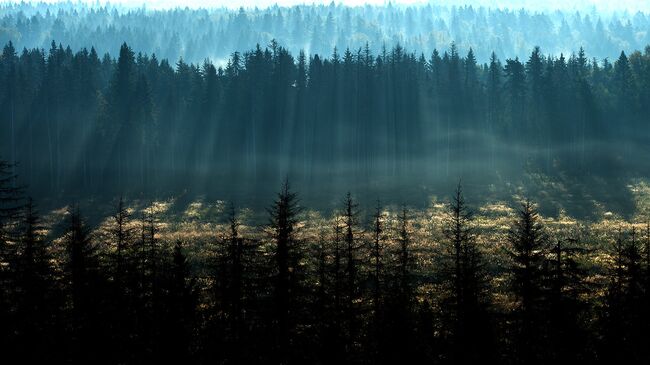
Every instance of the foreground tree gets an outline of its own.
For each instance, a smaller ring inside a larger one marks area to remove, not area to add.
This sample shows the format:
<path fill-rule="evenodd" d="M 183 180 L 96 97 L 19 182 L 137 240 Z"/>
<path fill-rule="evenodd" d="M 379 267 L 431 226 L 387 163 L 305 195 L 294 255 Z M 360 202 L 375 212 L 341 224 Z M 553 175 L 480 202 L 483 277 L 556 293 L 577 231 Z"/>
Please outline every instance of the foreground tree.
<path fill-rule="evenodd" d="M 68 303 L 67 308 L 70 332 L 72 362 L 88 362 L 95 358 L 96 354 L 102 352 L 103 346 L 107 345 L 107 338 L 110 334 L 106 329 L 102 310 L 106 308 L 102 307 L 104 297 L 105 283 L 99 263 L 99 256 L 97 247 L 90 237 L 90 231 L 80 214 L 78 207 L 72 207 L 69 211 L 68 226 L 65 238 L 66 251 L 67 255 L 65 265 L 66 286 L 68 294 Z"/>
<path fill-rule="evenodd" d="M 11 314 L 14 306 L 15 274 L 14 270 L 17 256 L 15 245 L 19 238 L 19 224 L 22 207 L 23 191 L 17 184 L 17 179 L 14 169 L 14 165 L 0 158 L 0 338 L 1 348 L 7 345 L 7 350 L 11 350 L 11 341 L 15 327 L 15 317 Z"/>
<path fill-rule="evenodd" d="M 443 284 L 447 292 L 444 297 L 443 303 L 446 320 L 446 331 L 450 345 L 450 349 L 447 355 L 449 361 L 453 363 L 473 363 L 479 360 L 493 359 L 495 354 L 491 345 L 491 326 L 488 316 L 488 302 L 486 293 L 487 283 L 487 276 L 484 259 L 476 240 L 476 234 L 472 226 L 473 214 L 466 205 L 461 185 L 459 184 L 448 206 L 443 231 L 446 240 L 443 253 L 444 269 L 442 276 Z"/>
<path fill-rule="evenodd" d="M 375 362 L 379 362 L 382 358 L 383 347 L 386 340 L 385 321 L 385 299 L 384 292 L 386 283 L 385 264 L 385 245 L 386 235 L 385 231 L 386 217 L 384 216 L 382 207 L 378 201 L 373 217 L 372 232 L 372 241 L 370 249 L 370 274 L 372 299 L 372 317 L 369 330 L 369 337 Z"/>
<path fill-rule="evenodd" d="M 417 326 L 416 309 L 415 282 L 416 262 L 413 246 L 412 229 L 407 209 L 403 208 L 398 216 L 396 238 L 392 254 L 393 261 L 389 268 L 387 288 L 390 294 L 386 299 L 386 307 L 384 317 L 384 328 L 385 334 L 381 345 L 379 363 L 391 364 L 401 361 L 417 361 L 418 357 L 416 343 L 417 345 L 416 330 Z"/>
<path fill-rule="evenodd" d="M 601 317 L 602 342 L 599 347 L 600 355 L 604 361 L 621 361 L 629 363 L 640 363 L 644 360 L 642 356 L 643 341 L 647 335 L 643 331 L 646 324 L 642 322 L 644 315 L 648 309 L 643 307 L 643 288 L 642 259 L 640 247 L 635 228 L 627 238 L 620 229 L 610 253 L 612 260 L 608 275 L 609 282 L 606 290 Z"/>
<path fill-rule="evenodd" d="M 120 197 L 114 212 L 109 221 L 104 231 L 105 241 L 105 246 L 111 248 L 108 257 L 108 265 L 110 284 L 110 292 L 113 299 L 111 308 L 107 314 L 110 318 L 112 338 L 118 353 L 127 354 L 133 354 L 138 353 L 137 342 L 131 338 L 142 336 L 137 327 L 138 315 L 142 315 L 144 310 L 141 306 L 141 277 L 138 268 L 138 258 L 140 253 L 136 248 L 136 234 L 131 215 L 122 197 Z"/>
<path fill-rule="evenodd" d="M 545 328 L 544 287 L 544 270 L 545 256 L 548 250 L 548 237 L 533 203 L 527 200 L 521 206 L 517 214 L 517 218 L 508 232 L 509 254 L 512 264 L 510 268 L 512 275 L 512 291 L 516 298 L 516 306 L 513 312 L 515 327 L 512 334 L 514 343 L 514 355 L 516 360 L 529 364 L 540 363 L 545 353 L 545 345 L 546 335 L 542 332 Z"/>
<path fill-rule="evenodd" d="M 180 240 L 175 243 L 171 255 L 171 262 L 167 263 L 168 269 L 165 286 L 166 290 L 164 306 L 164 322 L 162 326 L 160 353 L 159 361 L 174 363 L 191 362 L 195 360 L 192 346 L 194 342 L 196 323 L 197 292 L 195 279 L 191 276 L 190 265 L 183 251 L 183 245 Z"/>
<path fill-rule="evenodd" d="M 63 345 L 61 339 L 59 311 L 62 305 L 61 294 L 55 279 L 55 272 L 52 266 L 52 257 L 49 252 L 49 244 L 42 232 L 44 228 L 31 198 L 27 202 L 20 230 L 21 232 L 15 267 L 15 310 L 17 347 L 12 350 L 26 362 L 39 362 L 47 360 L 64 361 L 54 353 L 58 354 L 59 347 Z M 34 343 L 38 343 L 41 351 L 30 351 Z"/>
<path fill-rule="evenodd" d="M 548 326 L 548 336 L 552 351 L 548 355 L 555 362 L 579 363 L 593 361 L 588 351 L 590 339 L 587 320 L 589 307 L 584 298 L 590 288 L 586 281 L 587 271 L 580 262 L 589 251 L 578 245 L 577 239 L 570 239 L 557 238 L 556 242 L 550 249 L 550 255 L 546 263 L 548 296 L 546 297 L 548 314 L 547 318 Z"/>
<path fill-rule="evenodd" d="M 218 240 L 217 248 L 209 265 L 210 278 L 212 282 L 209 288 L 211 300 L 205 326 L 201 356 L 205 362 L 221 362 L 230 360 L 236 363 L 254 362 L 259 353 L 247 347 L 247 344 L 254 340 L 254 334 L 261 326 L 259 312 L 256 308 L 260 300 L 261 288 L 258 293 L 258 287 L 268 284 L 261 282 L 259 272 L 259 242 L 245 236 L 241 231 L 242 223 L 234 205 L 230 204 L 226 211 L 226 222 L 227 230 L 223 237 Z M 260 348 L 269 349 L 266 346 Z"/>
<path fill-rule="evenodd" d="M 345 264 L 343 268 L 343 289 L 342 296 L 344 299 L 341 304 L 341 312 L 344 325 L 343 331 L 346 355 L 351 362 L 359 355 L 358 349 L 361 326 L 360 315 L 362 310 L 361 305 L 361 289 L 359 283 L 359 274 L 361 263 L 360 251 L 363 247 L 359 237 L 360 233 L 358 227 L 358 205 L 353 201 L 351 193 L 348 192 L 343 202 L 342 223 L 341 231 L 343 247 L 342 254 Z"/>
<path fill-rule="evenodd" d="M 269 210 L 270 216 L 269 227 L 272 233 L 274 264 L 273 271 L 274 325 L 277 332 L 277 354 L 279 363 L 294 363 L 300 360 L 293 357 L 297 354 L 292 349 L 296 338 L 297 323 L 304 314 L 301 310 L 303 289 L 304 272 L 301 261 L 303 256 L 301 244 L 296 236 L 297 216 L 300 210 L 297 200 L 297 194 L 291 191 L 288 181 L 285 181 L 277 198 Z"/>

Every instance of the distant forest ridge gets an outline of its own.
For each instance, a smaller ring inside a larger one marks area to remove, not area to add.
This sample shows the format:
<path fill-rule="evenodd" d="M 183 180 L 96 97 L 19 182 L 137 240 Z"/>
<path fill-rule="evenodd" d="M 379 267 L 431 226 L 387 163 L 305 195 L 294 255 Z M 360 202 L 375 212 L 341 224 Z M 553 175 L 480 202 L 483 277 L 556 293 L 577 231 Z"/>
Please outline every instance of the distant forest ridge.
<path fill-rule="evenodd" d="M 514 57 L 524 58 L 535 45 L 553 54 L 571 54 L 583 46 L 591 55 L 600 59 L 612 56 L 623 50 L 629 53 L 650 43 L 650 15 L 646 12 L 598 12 L 595 7 L 581 12 L 567 11 L 529 11 L 518 8 L 508 9 L 464 6 L 416 5 L 410 6 L 398 5 L 351 7 L 340 5 L 304 5 L 289 7 L 274 6 L 262 9 L 196 9 L 144 10 L 110 5 L 102 7 L 83 5 L 77 3 L 33 4 L 0 4 L 0 45 L 12 40 L 16 48 L 48 48 L 53 39 L 77 49 L 94 45 L 99 54 L 116 52 L 119 44 L 125 42 L 143 53 L 173 60 L 181 58 L 189 62 L 201 62 L 207 57 L 223 65 L 234 51 L 244 52 L 254 44 L 266 45 L 274 38 L 295 55 L 302 50 L 309 54 L 329 55 L 333 47 L 356 50 L 367 45 L 376 55 L 385 46 L 389 48 L 398 43 L 409 50 L 428 55 L 435 49 L 443 49 L 454 41 L 462 54 L 471 47 L 479 61 L 487 62 L 493 50 L 499 58 Z"/>
<path fill-rule="evenodd" d="M 499 183 L 522 176 L 523 171 L 537 171 L 556 176 L 572 176 L 581 181 L 590 176 L 606 180 L 644 177 L 648 170 L 648 123 L 650 112 L 650 47 L 628 54 L 620 52 L 614 62 L 592 60 L 582 51 L 568 57 L 547 55 L 535 47 L 525 59 L 511 58 L 501 61 L 495 54 L 488 63 L 479 64 L 472 50 L 462 55 L 454 44 L 424 57 L 398 46 L 375 54 L 369 49 L 333 51 L 329 57 L 294 55 L 277 43 L 242 54 L 235 52 L 224 67 L 215 67 L 212 63 L 192 64 L 180 60 L 174 64 L 135 52 L 125 43 L 116 59 L 108 55 L 101 58 L 94 49 L 74 51 L 53 42 L 49 51 L 31 49 L 19 53 L 11 43 L 5 44 L 0 61 L 0 142 L 0 154 L 12 162 L 19 162 L 18 173 L 34 192 L 50 193 L 181 190 L 214 191 L 215 185 L 255 191 L 287 176 L 320 192 L 326 185 L 376 187 L 378 181 L 389 186 L 424 185 L 440 180 L 475 179 L 482 184 Z"/>

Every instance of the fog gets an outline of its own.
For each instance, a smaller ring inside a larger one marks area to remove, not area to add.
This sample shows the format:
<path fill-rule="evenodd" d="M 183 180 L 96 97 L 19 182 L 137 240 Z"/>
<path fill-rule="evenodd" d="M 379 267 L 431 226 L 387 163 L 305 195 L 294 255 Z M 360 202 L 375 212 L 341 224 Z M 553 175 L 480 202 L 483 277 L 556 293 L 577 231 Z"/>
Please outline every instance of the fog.
<path fill-rule="evenodd" d="M 578 13 L 559 3 L 556 10 L 537 11 L 533 4 L 523 10 L 510 3 L 480 3 L 502 9 L 455 7 L 444 1 L 433 5 L 352 7 L 326 4 L 262 9 L 150 10 L 87 6 L 74 3 L 53 5 L 24 3 L 5 7 L 0 23 L 0 42 L 4 47 L 0 60 L 1 156 L 17 166 L 15 171 L 35 195 L 55 200 L 127 193 L 152 197 L 188 194 L 237 199 L 251 205 L 263 204 L 285 177 L 289 177 L 315 207 L 324 207 L 350 189 L 370 201 L 380 198 L 393 202 L 422 203 L 461 180 L 484 200 L 511 199 L 522 194 L 539 197 L 552 214 L 564 209 L 586 217 L 603 202 L 622 212 L 633 211 L 628 184 L 647 178 L 648 137 L 650 13 L 609 12 L 586 6 Z M 619 10 L 633 3 L 617 2 Z"/>
<path fill-rule="evenodd" d="M 386 5 L 390 3 L 396 5 L 414 5 L 433 4 L 437 5 L 460 6 L 466 5 L 496 8 L 508 8 L 515 9 L 522 8 L 534 10 L 553 10 L 557 9 L 568 10 L 588 10 L 594 7 L 601 11 L 650 11 L 650 4 L 644 1 L 632 0 L 609 1 L 605 0 L 579 0 L 569 1 L 551 0 L 545 1 L 523 0 L 438 0 L 434 1 L 418 0 L 338 0 L 333 3 L 351 6 L 376 5 Z M 167 9 L 176 7 L 205 8 L 221 7 L 234 8 L 244 7 L 249 8 L 275 6 L 273 5 L 285 6 L 319 4 L 329 5 L 333 1 L 323 0 L 196 0 L 185 1 L 181 0 L 150 0 L 145 2 L 141 0 L 115 0 L 111 1 L 99 0 L 75 0 L 70 3 L 76 4 L 81 3 L 95 5 L 117 4 L 128 7 L 140 7 L 144 5 L 149 9 Z M 33 3 L 62 3 L 69 2 L 68 0 L 27 0 L 19 2 Z M 2 0 L 0 3 L 20 3 L 14 0 Z"/>
<path fill-rule="evenodd" d="M 526 58 L 533 47 L 540 46 L 544 52 L 556 55 L 577 53 L 580 47 L 599 60 L 617 57 L 620 51 L 631 52 L 644 49 L 650 41 L 650 15 L 646 12 L 609 12 L 590 7 L 574 11 L 561 7 L 538 12 L 535 8 L 488 8 L 456 7 L 444 2 L 411 7 L 387 6 L 356 7 L 320 5 L 239 10 L 219 7 L 209 10 L 178 9 L 145 11 L 141 8 L 96 8 L 64 3 L 49 5 L 38 3 L 5 7 L 0 29 L 0 45 L 12 41 L 16 49 L 35 48 L 49 49 L 52 41 L 75 50 L 93 47 L 100 56 L 116 53 L 123 42 L 127 42 L 136 52 L 175 62 L 181 58 L 187 62 L 200 63 L 207 58 L 217 65 L 224 66 L 233 52 L 245 52 L 258 44 L 266 47 L 274 39 L 296 56 L 302 50 L 308 55 L 330 56 L 335 46 L 341 52 L 348 48 L 354 51 L 367 46 L 375 55 L 398 44 L 412 52 L 429 56 L 435 50 L 441 51 L 455 43 L 461 53 L 466 53 L 471 47 L 479 63 L 487 62 L 493 51 L 501 59 L 512 57 Z"/>
<path fill-rule="evenodd" d="M 55 45 L 46 55 L 37 49 L 18 55 L 8 46 L 4 48 L 2 62 L 5 74 L 3 114 L 2 155 L 19 164 L 16 171 L 34 192 L 49 197 L 115 196 L 125 192 L 152 197 L 185 193 L 237 199 L 252 207 L 264 204 L 283 179 L 288 176 L 315 207 L 321 207 L 350 189 L 370 201 L 380 197 L 392 202 L 420 203 L 462 179 L 482 199 L 505 199 L 517 194 L 542 197 L 555 214 L 563 209 L 580 216 L 589 215 L 601 199 L 627 213 L 634 205 L 626 196 L 630 179 L 645 178 L 650 166 L 642 156 L 648 155 L 647 108 L 647 74 L 650 52 L 621 55 L 615 63 L 590 61 L 584 53 L 565 58 L 533 51 L 526 62 L 493 58 L 487 66 L 477 64 L 473 54 L 460 55 L 454 46 L 426 60 L 397 46 L 376 57 L 369 51 L 334 53 L 331 58 L 296 56 L 275 43 L 269 49 L 257 48 L 229 60 L 226 69 L 217 69 L 208 62 L 196 66 L 180 61 L 175 65 L 136 54 L 124 44 L 115 60 L 85 51 L 75 53 Z"/>
<path fill-rule="evenodd" d="M 337 364 L 360 365 L 411 364 L 650 364 L 650 317 L 650 1 L 630 0 L 425 0 L 298 0 L 0 1 L 0 357 L 21 364 Z"/>

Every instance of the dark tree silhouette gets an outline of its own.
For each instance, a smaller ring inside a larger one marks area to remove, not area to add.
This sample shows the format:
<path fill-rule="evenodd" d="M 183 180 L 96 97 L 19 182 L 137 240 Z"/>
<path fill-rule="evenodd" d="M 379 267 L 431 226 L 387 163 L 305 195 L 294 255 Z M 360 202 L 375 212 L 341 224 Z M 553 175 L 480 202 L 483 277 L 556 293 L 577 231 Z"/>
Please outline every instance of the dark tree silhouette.
<path fill-rule="evenodd" d="M 321 227 L 317 238 L 300 233 L 296 195 L 285 185 L 270 210 L 271 222 L 261 230 L 245 231 L 233 206 L 227 210 L 227 231 L 210 257 L 197 246 L 167 239 L 153 213 L 153 205 L 145 209 L 140 242 L 135 241 L 124 202 L 107 225 L 91 232 L 75 207 L 70 209 L 64 234 L 49 240 L 30 199 L 12 233 L 13 258 L 6 263 L 9 306 L 3 314 L 11 332 L 5 333 L 8 356 L 19 355 L 28 361 L 86 362 L 113 363 L 118 362 L 263 363 L 272 358 L 285 363 L 315 362 L 374 363 L 417 362 L 460 363 L 490 362 L 535 363 L 610 362 L 620 359 L 630 363 L 643 363 L 648 353 L 642 346 L 647 338 L 647 258 L 648 232 L 642 240 L 634 225 L 627 236 L 620 231 L 611 252 L 584 249 L 575 239 L 549 235 L 532 203 L 524 202 L 508 234 L 508 251 L 491 253 L 497 261 L 488 267 L 482 243 L 482 232 L 477 229 L 459 185 L 446 213 L 439 257 L 429 241 L 416 234 L 417 221 L 403 208 L 392 222 L 381 207 L 373 216 L 373 230 L 360 231 L 356 203 L 347 195 L 343 211 L 333 216 L 334 231 Z M 509 287 L 491 286 L 491 274 L 497 279 L 511 278 Z M 441 264 L 442 271 L 432 271 L 419 264 L 428 261 Z M 496 290 L 503 302 L 490 303 L 488 290 Z M 601 288 L 593 278 L 603 274 L 608 282 Z M 36 341 L 47 353 L 29 351 Z M 125 252 L 124 260 L 117 260 L 120 246 Z M 49 242 L 62 242 L 63 253 Z M 603 300 L 594 313 L 590 303 Z M 305 228 L 313 215 L 305 214 Z M 504 266 L 500 260 L 509 259 L 510 266 Z"/>
<path fill-rule="evenodd" d="M 384 215 L 383 208 L 378 200 L 372 223 L 372 241 L 370 251 L 370 271 L 372 298 L 372 317 L 370 325 L 371 329 L 369 334 L 371 347 L 375 347 L 373 350 L 375 356 L 374 361 L 379 362 L 382 357 L 383 348 L 385 341 L 385 320 L 384 316 L 385 302 L 384 292 L 386 283 L 385 264 L 385 243 L 386 239 L 385 226 L 386 217 Z"/>
<path fill-rule="evenodd" d="M 92 361 L 96 353 L 101 352 L 102 347 L 108 345 L 102 341 L 102 336 L 110 335 L 104 332 L 104 325 L 101 314 L 103 293 L 105 286 L 105 281 L 99 263 L 99 254 L 96 244 L 91 240 L 90 232 L 77 207 L 72 206 L 69 210 L 69 220 L 66 235 L 66 260 L 65 264 L 66 284 L 68 291 L 68 309 L 71 346 L 69 350 L 71 354 L 71 360 L 75 362 Z"/>
<path fill-rule="evenodd" d="M 517 218 L 508 232 L 509 254 L 512 261 L 512 290 L 517 298 L 517 304 L 513 313 L 516 325 L 513 337 L 515 344 L 515 354 L 517 361 L 522 361 L 526 363 L 539 363 L 545 353 L 544 346 L 545 335 L 542 331 L 545 327 L 543 322 L 545 313 L 544 298 L 543 268 L 546 254 L 548 250 L 548 237 L 533 203 L 527 200 L 523 203 L 517 213 Z"/>
<path fill-rule="evenodd" d="M 4 160 L 0 159 L 0 270 L 0 324 L 0 342 L 7 345 L 7 350 L 11 349 L 12 332 L 15 327 L 14 318 L 11 314 L 14 300 L 13 296 L 15 273 L 13 269 L 17 258 L 14 243 L 19 239 L 18 222 L 21 214 L 23 190 L 17 185 L 17 177 L 14 171 L 14 165 Z"/>
<path fill-rule="evenodd" d="M 62 345 L 60 327 L 57 316 L 62 304 L 62 297 L 55 279 L 56 275 L 52 263 L 52 257 L 49 251 L 49 243 L 42 233 L 43 227 L 31 197 L 26 204 L 23 221 L 20 226 L 20 235 L 18 255 L 15 264 L 15 312 L 16 324 L 15 335 L 17 340 L 14 354 L 29 362 L 39 362 L 48 360 L 64 361 L 58 355 Z M 42 351 L 31 351 L 33 344 L 38 344 Z"/>
<path fill-rule="evenodd" d="M 641 253 L 635 227 L 627 238 L 620 229 L 611 253 L 612 261 L 608 277 L 609 283 L 606 289 L 604 306 L 601 320 L 602 324 L 602 342 L 599 349 L 603 361 L 623 361 L 633 363 L 642 362 L 642 351 L 635 350 L 640 348 L 642 339 L 647 335 L 643 332 L 645 324 L 641 322 L 644 313 L 647 309 L 642 309 L 642 300 L 643 284 L 641 264 Z"/>
<path fill-rule="evenodd" d="M 276 326 L 278 359 L 279 363 L 296 363 L 295 353 L 292 349 L 295 344 L 297 325 L 296 321 L 302 316 L 300 307 L 301 303 L 302 283 L 304 274 L 301 261 L 303 254 L 301 244 L 296 236 L 297 216 L 300 210 L 297 200 L 297 195 L 290 190 L 289 181 L 285 180 L 281 190 L 269 211 L 270 215 L 269 227 L 272 233 L 273 242 L 274 270 L 273 290 L 274 304 L 274 325 Z"/>
<path fill-rule="evenodd" d="M 160 361 L 179 362 L 192 362 L 194 358 L 193 348 L 196 323 L 196 310 L 197 302 L 196 281 L 191 276 L 190 265 L 183 251 L 183 243 L 177 240 L 174 246 L 167 276 L 164 320 L 161 342 L 161 354 Z"/>
<path fill-rule="evenodd" d="M 443 304 L 445 309 L 448 324 L 446 330 L 450 340 L 449 361 L 455 363 L 472 363 L 482 359 L 493 359 L 494 355 L 491 343 L 490 323 L 488 316 L 488 302 L 486 293 L 487 277 L 483 255 L 478 245 L 473 225 L 473 214 L 466 205 L 461 185 L 459 184 L 448 206 L 443 231 L 446 240 L 444 248 L 444 270 L 442 274 L 443 283 L 448 292 L 444 298 Z"/>
<path fill-rule="evenodd" d="M 586 269 L 581 265 L 580 260 L 588 253 L 586 249 L 578 245 L 578 241 L 573 238 L 566 239 L 559 238 L 550 249 L 550 254 L 546 263 L 548 296 L 546 300 L 548 301 L 547 316 L 549 331 L 548 335 L 552 350 L 549 356 L 553 356 L 552 361 L 574 363 L 593 361 L 587 351 L 589 347 L 587 331 L 588 325 L 585 320 L 589 309 L 588 304 L 584 299 L 590 288 L 586 281 L 587 273 Z"/>
<path fill-rule="evenodd" d="M 344 322 L 345 350 L 349 359 L 354 359 L 358 354 L 357 349 L 361 328 L 361 324 L 359 316 L 362 309 L 360 304 L 361 294 L 360 279 L 359 275 L 361 263 L 360 251 L 363 247 L 363 243 L 359 242 L 358 213 L 358 205 L 353 201 L 351 193 L 348 192 L 343 202 L 342 221 L 342 236 L 343 250 L 342 254 L 345 264 L 343 270 L 343 291 L 342 295 L 345 300 L 341 303 L 341 307 Z"/>
<path fill-rule="evenodd" d="M 259 272 L 259 242 L 243 235 L 241 231 L 241 221 L 234 205 L 230 204 L 226 211 L 227 231 L 223 238 L 219 239 L 217 250 L 210 265 L 212 283 L 209 296 L 212 300 L 206 326 L 205 343 L 202 343 L 204 361 L 232 361 L 236 363 L 244 363 L 254 361 L 258 353 L 247 348 L 247 344 L 254 340 L 254 333 L 262 324 L 254 322 L 260 320 L 256 307 L 263 289 L 258 287 L 268 283 L 261 282 Z M 268 349 L 268 345 L 260 346 L 261 349 Z"/>
<path fill-rule="evenodd" d="M 395 248 L 393 253 L 394 262 L 391 268 L 390 279 L 388 285 L 391 295 L 387 298 L 384 329 L 387 333 L 381 349 L 379 363 L 395 363 L 401 360 L 412 361 L 416 359 L 416 346 L 415 330 L 416 326 L 415 309 L 415 278 L 416 265 L 411 232 L 412 228 L 409 219 L 409 214 L 406 208 L 402 208 L 398 216 Z"/>

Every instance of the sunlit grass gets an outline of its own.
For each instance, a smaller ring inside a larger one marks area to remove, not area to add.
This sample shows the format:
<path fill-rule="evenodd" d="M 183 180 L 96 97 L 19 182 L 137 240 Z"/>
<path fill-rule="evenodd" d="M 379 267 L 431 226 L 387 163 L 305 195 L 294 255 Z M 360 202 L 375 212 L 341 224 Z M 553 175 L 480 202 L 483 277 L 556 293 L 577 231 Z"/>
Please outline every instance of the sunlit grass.
<path fill-rule="evenodd" d="M 230 204 L 223 200 L 210 201 L 201 197 L 188 202 L 179 210 L 177 199 L 149 201 L 129 201 L 127 211 L 131 218 L 128 227 L 138 239 L 149 217 L 153 217 L 156 231 L 156 238 L 163 250 L 168 249 L 177 241 L 183 242 L 191 261 L 201 265 L 213 258 L 218 246 L 228 235 L 229 223 L 226 218 Z M 579 258 L 590 273 L 587 282 L 603 285 L 603 275 L 612 262 L 612 246 L 619 234 L 628 235 L 634 229 L 640 242 L 645 242 L 650 214 L 650 183 L 640 180 L 628 185 L 629 192 L 634 197 L 635 211 L 628 219 L 614 212 L 602 203 L 594 203 L 598 211 L 593 220 L 581 220 L 568 214 L 562 206 L 555 216 L 540 216 L 553 244 L 559 240 L 576 239 L 580 246 L 589 250 Z M 518 204 L 500 200 L 474 206 L 470 205 L 474 214 L 473 226 L 476 240 L 487 258 L 487 270 L 492 271 L 490 287 L 495 289 L 490 294 L 494 303 L 506 307 L 513 304 L 507 293 L 509 278 L 504 268 L 508 266 L 507 243 L 508 231 L 517 214 Z M 418 270 L 424 274 L 440 271 L 440 258 L 444 253 L 445 238 L 443 232 L 447 209 L 447 201 L 431 195 L 427 209 L 408 209 L 408 229 Z M 317 210 L 303 209 L 297 227 L 297 237 L 308 251 L 318 243 L 330 244 L 334 239 L 334 226 L 341 221 L 340 213 L 326 214 Z M 272 243 L 272 233 L 267 227 L 268 220 L 260 220 L 260 213 L 245 207 L 236 207 L 240 236 L 262 243 L 262 251 L 268 253 Z M 63 254 L 65 236 L 62 236 L 70 210 L 70 206 L 62 206 L 43 215 L 44 232 L 52 237 L 53 251 Z M 403 206 L 389 205 L 382 208 L 382 214 L 384 251 L 389 261 L 398 244 L 399 215 Z M 114 212 L 107 208 L 90 231 L 95 242 L 104 253 L 114 250 L 108 234 Z M 359 225 L 355 232 L 360 246 L 368 248 L 373 237 L 372 223 L 375 207 L 360 208 Z M 443 288 L 428 282 L 417 289 L 422 299 Z M 559 192 L 565 190 L 562 184 L 546 181 L 549 196 L 560 196 Z M 521 189 L 514 188 L 511 201 L 521 201 L 525 195 Z M 308 265 L 312 257 L 307 256 L 303 264 Z M 595 291 L 590 295 L 599 296 L 603 292 Z"/>

